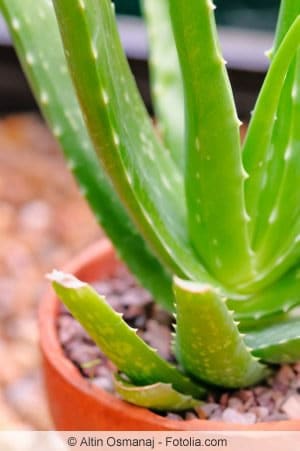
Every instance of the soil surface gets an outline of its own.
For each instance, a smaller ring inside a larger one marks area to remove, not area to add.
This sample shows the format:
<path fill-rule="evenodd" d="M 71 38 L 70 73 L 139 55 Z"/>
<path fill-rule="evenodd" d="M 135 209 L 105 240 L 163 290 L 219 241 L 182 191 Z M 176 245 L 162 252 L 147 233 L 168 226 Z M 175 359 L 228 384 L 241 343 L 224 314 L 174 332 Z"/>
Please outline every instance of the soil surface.
<path fill-rule="evenodd" d="M 202 406 L 194 411 L 185 412 L 181 415 L 170 412 L 164 415 L 172 419 L 187 420 L 199 418 L 204 419 L 222 421 L 230 423 L 251 424 L 264 421 L 275 421 L 293 419 L 300 419 L 300 362 L 296 364 L 274 367 L 274 374 L 263 384 L 252 388 L 235 391 L 229 391 L 217 394 L 210 393 Z M 153 301 L 150 294 L 138 285 L 135 280 L 124 267 L 120 267 L 112 278 L 93 284 L 97 291 L 106 297 L 115 310 L 123 314 L 126 321 L 133 327 L 138 329 L 138 333 L 145 341 L 158 350 L 159 354 L 166 359 L 175 362 L 171 350 L 171 342 L 172 320 L 171 316 L 159 308 Z M 58 329 L 59 337 L 66 354 L 80 370 L 84 377 L 89 378 L 92 383 L 114 394 L 113 374 L 116 369 L 89 337 L 81 326 L 62 305 L 58 323 Z"/>

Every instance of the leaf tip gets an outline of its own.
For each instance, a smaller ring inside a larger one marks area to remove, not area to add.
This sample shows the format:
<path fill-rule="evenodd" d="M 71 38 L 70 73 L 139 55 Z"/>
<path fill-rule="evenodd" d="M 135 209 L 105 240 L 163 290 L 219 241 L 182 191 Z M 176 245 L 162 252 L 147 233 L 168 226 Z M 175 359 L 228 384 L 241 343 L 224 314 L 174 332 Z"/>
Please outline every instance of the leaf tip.
<path fill-rule="evenodd" d="M 61 286 L 65 288 L 76 289 L 82 288 L 86 286 L 86 283 L 81 281 L 74 276 L 57 270 L 54 270 L 46 275 L 46 279 Z"/>

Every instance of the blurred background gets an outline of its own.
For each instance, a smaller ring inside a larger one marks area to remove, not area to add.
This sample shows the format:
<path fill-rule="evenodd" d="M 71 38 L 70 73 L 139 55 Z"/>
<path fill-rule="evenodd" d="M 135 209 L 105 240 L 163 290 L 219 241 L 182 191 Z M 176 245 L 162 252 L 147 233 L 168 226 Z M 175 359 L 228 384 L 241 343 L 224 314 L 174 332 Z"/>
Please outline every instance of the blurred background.
<path fill-rule="evenodd" d="M 54 267 L 61 267 L 69 258 L 100 237 L 101 233 L 65 166 L 57 146 L 41 119 L 37 108 L 21 70 L 4 24 L 0 16 L 0 362 L 0 429 L 49 429 L 51 425 L 44 396 L 39 368 L 38 337 L 36 319 L 36 307 L 45 288 L 44 275 Z M 280 0 L 216 0 L 218 21 L 222 45 L 241 118 L 247 120 L 268 65 L 264 52 L 271 47 L 274 25 Z M 120 32 L 132 68 L 148 108 L 152 111 L 149 93 L 147 57 L 147 39 L 137 0 L 116 0 Z"/>
<path fill-rule="evenodd" d="M 221 35 L 221 40 L 225 57 L 229 64 L 229 70 L 235 93 L 240 115 L 244 118 L 248 117 L 268 64 L 264 51 L 268 50 L 272 44 L 272 32 L 274 28 L 280 0 L 266 0 L 262 1 L 256 0 L 214 0 L 217 6 L 216 13 Z M 119 24 L 125 48 L 142 93 L 148 107 L 151 111 L 151 104 L 149 95 L 147 63 L 147 42 L 145 30 L 140 15 L 139 0 L 115 0 L 117 12 L 120 16 Z M 0 18 L 0 92 L 1 99 L 0 113 L 31 110 L 36 108 L 35 104 L 21 71 L 3 23 Z"/>
<path fill-rule="evenodd" d="M 217 19 L 219 23 L 231 26 L 245 27 L 257 29 L 272 29 L 272 27 L 275 23 L 279 0 L 264 0 L 263 2 L 259 0 L 216 0 L 215 3 L 217 7 Z M 117 0 L 115 1 L 117 9 L 120 14 L 127 14 L 139 16 L 141 12 L 139 4 L 139 0 Z"/>

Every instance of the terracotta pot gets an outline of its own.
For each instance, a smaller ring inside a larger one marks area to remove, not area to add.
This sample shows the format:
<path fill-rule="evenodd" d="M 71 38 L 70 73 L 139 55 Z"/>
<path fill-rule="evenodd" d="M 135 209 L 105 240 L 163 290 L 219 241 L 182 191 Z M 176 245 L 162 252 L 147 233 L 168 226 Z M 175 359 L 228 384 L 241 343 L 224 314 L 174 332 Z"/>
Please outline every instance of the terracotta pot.
<path fill-rule="evenodd" d="M 300 421 L 290 421 L 267 423 L 261 423 L 249 426 L 234 425 L 204 420 L 178 421 L 164 418 L 145 409 L 131 405 L 92 385 L 65 356 L 58 339 L 57 332 L 57 319 L 59 308 L 59 302 L 54 293 L 49 291 L 41 303 L 39 315 L 40 336 L 45 382 L 50 408 L 55 425 L 58 430 L 124 430 L 219 430 L 236 430 L 241 429 L 254 430 L 300 430 Z M 116 266 L 120 264 L 110 243 L 106 239 L 91 247 L 67 266 L 65 270 L 73 273 L 83 280 L 91 281 L 107 277 L 115 271 Z"/>

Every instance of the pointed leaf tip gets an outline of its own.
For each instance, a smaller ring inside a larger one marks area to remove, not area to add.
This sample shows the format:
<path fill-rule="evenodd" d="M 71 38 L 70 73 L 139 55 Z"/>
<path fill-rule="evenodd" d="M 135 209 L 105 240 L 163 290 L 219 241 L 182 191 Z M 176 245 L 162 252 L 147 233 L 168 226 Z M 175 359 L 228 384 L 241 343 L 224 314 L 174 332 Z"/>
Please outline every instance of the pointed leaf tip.
<path fill-rule="evenodd" d="M 85 282 L 81 281 L 71 274 L 65 273 L 61 271 L 57 270 L 54 269 L 51 273 L 46 274 L 46 279 L 61 286 L 65 288 L 75 289 L 79 289 L 84 287 L 88 285 Z"/>
<path fill-rule="evenodd" d="M 211 291 L 212 289 L 210 285 L 204 283 L 187 280 L 182 279 L 176 276 L 173 279 L 175 289 L 177 288 L 176 287 L 185 291 L 189 291 L 190 293 L 194 293 L 203 294 Z"/>
<path fill-rule="evenodd" d="M 181 411 L 193 409 L 201 404 L 201 402 L 187 395 L 182 394 L 174 389 L 171 384 L 163 383 L 160 382 L 145 386 L 137 386 L 117 375 L 115 377 L 115 387 L 118 394 L 127 402 L 140 406 L 149 408 L 160 411 Z"/>

